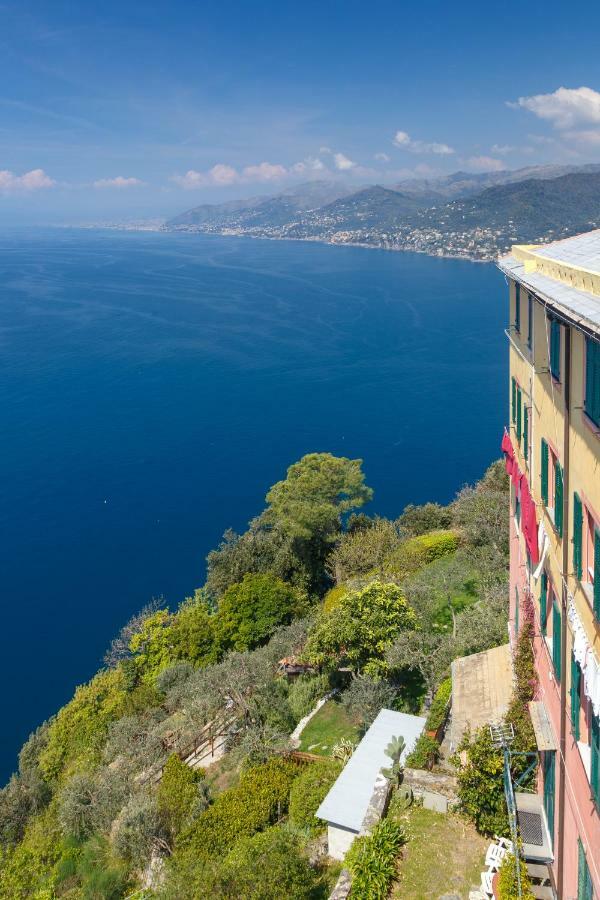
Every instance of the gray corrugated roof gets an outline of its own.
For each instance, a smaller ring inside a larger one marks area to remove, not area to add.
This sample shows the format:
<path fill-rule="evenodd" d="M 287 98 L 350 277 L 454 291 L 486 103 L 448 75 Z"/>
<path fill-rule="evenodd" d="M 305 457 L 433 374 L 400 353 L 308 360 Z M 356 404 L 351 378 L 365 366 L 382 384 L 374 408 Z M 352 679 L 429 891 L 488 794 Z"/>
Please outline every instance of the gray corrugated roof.
<path fill-rule="evenodd" d="M 595 330 L 600 330 L 600 297 L 572 287 L 564 283 L 537 272 L 525 272 L 524 263 L 510 255 L 501 258 L 498 262 L 499 268 L 511 277 L 516 279 L 539 296 L 561 307 L 576 319 L 584 319 L 594 326 Z M 549 250 L 558 245 L 549 245 Z M 536 249 L 536 254 L 540 252 Z"/>
<path fill-rule="evenodd" d="M 373 791 L 375 781 L 382 767 L 390 767 L 391 761 L 384 752 L 392 737 L 403 736 L 406 746 L 403 758 L 412 750 L 425 725 L 427 719 L 386 709 L 382 709 L 365 735 L 317 811 L 316 815 L 324 820 L 356 832 L 360 831 Z"/>
<path fill-rule="evenodd" d="M 567 264 L 577 266 L 600 274 L 600 229 L 591 231 L 545 245 L 539 248 L 535 248 L 536 255 L 561 261 Z"/>

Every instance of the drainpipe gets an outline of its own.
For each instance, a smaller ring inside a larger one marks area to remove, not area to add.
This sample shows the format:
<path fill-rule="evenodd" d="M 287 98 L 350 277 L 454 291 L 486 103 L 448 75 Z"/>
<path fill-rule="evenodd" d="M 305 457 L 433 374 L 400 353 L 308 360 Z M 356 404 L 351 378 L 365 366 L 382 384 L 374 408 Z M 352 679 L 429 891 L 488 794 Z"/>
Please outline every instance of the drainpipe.
<path fill-rule="evenodd" d="M 569 549 L 570 545 L 569 534 L 569 453 L 571 386 L 571 326 L 564 324 L 565 342 L 564 421 L 563 456 L 563 529 L 562 552 L 562 577 L 561 652 L 560 714 L 559 763 L 558 843 L 557 851 L 558 861 L 557 873 L 558 897 L 564 897 L 564 831 L 565 809 L 565 760 L 567 725 L 566 690 L 567 668 L 567 642 L 568 600 L 566 579 L 569 568 Z"/>

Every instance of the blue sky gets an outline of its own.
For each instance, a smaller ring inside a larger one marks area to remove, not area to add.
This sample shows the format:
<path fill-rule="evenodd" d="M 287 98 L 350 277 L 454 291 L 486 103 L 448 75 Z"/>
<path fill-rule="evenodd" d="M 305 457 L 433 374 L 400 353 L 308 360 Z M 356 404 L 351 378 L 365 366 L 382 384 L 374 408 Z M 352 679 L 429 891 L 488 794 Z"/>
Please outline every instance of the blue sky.
<path fill-rule="evenodd" d="M 441 2 L 310 2 L 150 2 L 87 2 L 4 3 L 0 2 L 0 221 L 50 222 L 164 216 L 197 204 L 277 191 L 307 178 L 341 178 L 357 183 L 392 183 L 404 177 L 467 170 L 480 171 L 552 162 L 569 163 L 600 161 L 600 4 Z"/>

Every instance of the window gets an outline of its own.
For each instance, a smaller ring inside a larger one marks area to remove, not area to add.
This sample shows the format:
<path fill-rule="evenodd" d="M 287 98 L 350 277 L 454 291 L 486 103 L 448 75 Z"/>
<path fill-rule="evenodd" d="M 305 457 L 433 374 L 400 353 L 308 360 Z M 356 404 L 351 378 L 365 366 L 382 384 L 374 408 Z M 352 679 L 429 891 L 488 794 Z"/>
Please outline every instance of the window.
<path fill-rule="evenodd" d="M 579 495 L 575 492 L 573 496 L 573 568 L 575 576 L 581 581 L 583 573 L 583 549 L 582 545 L 583 533 L 583 517 L 582 504 Z"/>
<path fill-rule="evenodd" d="M 585 382 L 585 393 L 584 408 L 586 414 L 596 426 L 600 427 L 600 343 L 587 337 L 586 339 L 586 359 Z"/>
<path fill-rule="evenodd" d="M 579 741 L 580 735 L 581 683 L 581 669 L 573 653 L 571 655 L 571 683 L 570 688 L 571 720 L 571 727 L 573 735 L 576 741 Z"/>
<path fill-rule="evenodd" d="M 545 637 L 547 632 L 548 586 L 548 577 L 546 572 L 544 571 L 541 576 L 540 601 L 540 620 L 541 634 Z"/>
<path fill-rule="evenodd" d="M 513 424 L 517 423 L 516 422 L 516 404 L 517 390 L 516 379 L 512 376 L 511 383 L 512 388 L 511 399 L 511 419 Z"/>
<path fill-rule="evenodd" d="M 522 393 L 521 388 L 517 385 L 517 394 L 516 417 L 516 437 L 519 444 L 521 440 L 522 430 Z"/>
<path fill-rule="evenodd" d="M 598 809 L 600 810 L 600 719 L 596 716 L 592 714 L 591 741 L 591 785 L 593 798 Z"/>
<path fill-rule="evenodd" d="M 591 874 L 587 862 L 586 856 L 581 839 L 578 839 L 578 879 L 577 900 L 593 900 L 593 884 L 591 878 Z"/>
<path fill-rule="evenodd" d="M 527 345 L 530 351 L 532 349 L 533 329 L 533 299 L 531 295 L 532 294 L 528 294 L 528 324 L 527 341 Z"/>
<path fill-rule="evenodd" d="M 552 842 L 554 840 L 555 780 L 555 755 L 554 751 L 543 751 L 543 788 L 544 806 L 548 828 Z"/>
<path fill-rule="evenodd" d="M 529 454 L 529 410 L 527 406 L 523 406 L 523 452 L 524 458 L 527 463 Z"/>
<path fill-rule="evenodd" d="M 559 606 L 555 598 L 552 607 L 552 659 L 556 681 L 560 683 L 562 672 L 561 645 L 561 612 Z"/>
<path fill-rule="evenodd" d="M 520 312 L 520 285 L 515 282 L 515 313 L 514 326 L 516 331 L 520 332 L 521 319 Z"/>
<path fill-rule="evenodd" d="M 542 501 L 546 507 L 553 521 L 558 536 L 562 538 L 563 532 L 563 471 L 558 459 L 545 440 L 541 439 L 541 469 L 540 473 Z"/>
<path fill-rule="evenodd" d="M 555 318 L 549 317 L 550 331 L 550 356 L 549 365 L 552 376 L 558 381 L 560 380 L 561 330 L 560 323 Z"/>

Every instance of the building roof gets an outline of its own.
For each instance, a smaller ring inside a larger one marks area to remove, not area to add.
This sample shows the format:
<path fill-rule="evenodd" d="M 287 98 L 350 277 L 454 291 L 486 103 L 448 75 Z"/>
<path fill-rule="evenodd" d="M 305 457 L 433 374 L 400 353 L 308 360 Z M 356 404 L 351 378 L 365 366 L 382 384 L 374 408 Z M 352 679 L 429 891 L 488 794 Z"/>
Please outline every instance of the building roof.
<path fill-rule="evenodd" d="M 500 269 L 570 320 L 600 334 L 600 229 L 544 245 L 514 245 L 511 254 L 501 258 L 498 263 Z"/>
<path fill-rule="evenodd" d="M 382 709 L 365 735 L 317 811 L 316 815 L 325 821 L 356 832 L 360 831 L 370 802 L 377 777 L 382 769 L 391 765 L 391 760 L 384 752 L 393 737 L 403 736 L 406 745 L 402 760 L 411 752 L 425 725 L 425 718 L 386 709 Z"/>
<path fill-rule="evenodd" d="M 484 725 L 498 723 L 504 716 L 508 708 L 512 694 L 513 678 L 509 643 L 492 649 L 454 660 L 451 667 L 452 679 L 452 726 L 451 739 L 453 748 L 457 747 L 465 731 L 469 728 L 474 731 Z"/>
<path fill-rule="evenodd" d="M 595 230 L 557 241 L 552 242 L 535 249 L 535 255 L 562 262 L 570 266 L 596 273 L 600 273 L 600 228 Z"/>

